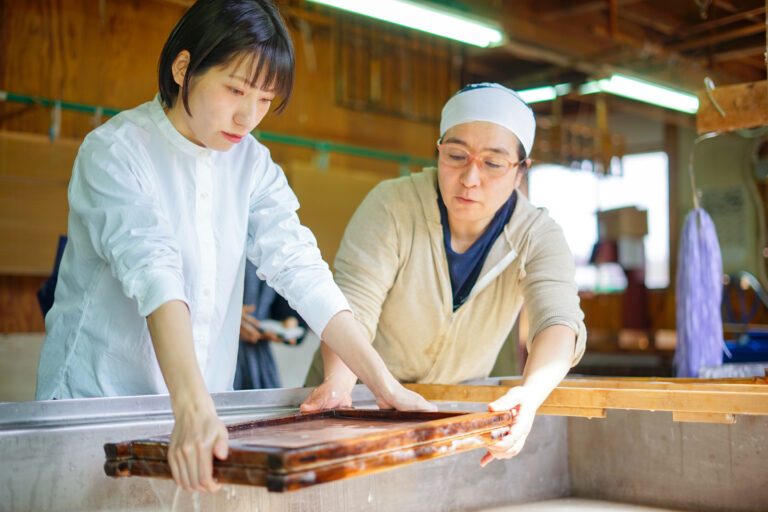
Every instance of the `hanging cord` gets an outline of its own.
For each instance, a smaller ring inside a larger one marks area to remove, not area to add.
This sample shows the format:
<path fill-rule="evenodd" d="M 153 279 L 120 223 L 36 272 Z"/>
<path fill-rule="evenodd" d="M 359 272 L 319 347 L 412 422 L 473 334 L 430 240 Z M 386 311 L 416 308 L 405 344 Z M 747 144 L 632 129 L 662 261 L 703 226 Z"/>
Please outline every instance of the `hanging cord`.
<path fill-rule="evenodd" d="M 702 20 L 708 19 L 709 10 L 712 2 L 712 0 L 695 0 L 695 2 L 699 8 L 699 13 Z"/>
<path fill-rule="evenodd" d="M 700 191 L 696 188 L 693 168 L 694 154 L 697 145 L 704 140 L 715 137 L 722 133 L 719 131 L 703 133 L 695 139 L 691 147 L 689 154 L 689 162 L 688 169 L 691 185 L 694 208 L 697 212 L 700 208 L 699 200 L 700 198 Z"/>
<path fill-rule="evenodd" d="M 724 118 L 726 115 L 724 111 L 713 97 L 712 92 L 716 87 L 713 81 L 710 77 L 705 77 L 704 81 L 705 85 L 706 94 L 718 112 Z"/>
<path fill-rule="evenodd" d="M 104 108 L 100 106 L 96 106 L 93 115 L 91 119 L 91 125 L 95 128 L 101 125 L 104 112 Z"/>
<path fill-rule="evenodd" d="M 56 141 L 59 137 L 61 126 L 61 119 L 62 105 L 60 100 L 56 100 L 53 107 L 51 111 L 51 123 L 49 129 L 49 137 L 52 142 Z"/>

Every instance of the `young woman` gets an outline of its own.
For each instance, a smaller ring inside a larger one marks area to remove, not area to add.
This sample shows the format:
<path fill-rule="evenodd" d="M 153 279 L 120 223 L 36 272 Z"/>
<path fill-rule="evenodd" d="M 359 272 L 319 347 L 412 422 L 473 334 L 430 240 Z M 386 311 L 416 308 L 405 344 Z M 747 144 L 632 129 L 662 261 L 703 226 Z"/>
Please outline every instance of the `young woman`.
<path fill-rule="evenodd" d="M 267 0 L 200 0 L 182 17 L 167 40 L 159 61 L 159 95 L 152 101 L 118 115 L 88 135 L 79 150 L 69 187 L 68 243 L 64 252 L 53 306 L 46 318 L 47 335 L 39 363 L 37 398 L 42 399 L 169 393 L 175 420 L 168 457 L 175 482 L 187 489 L 215 490 L 219 487 L 212 477 L 212 453 L 221 460 L 227 456 L 227 430 L 218 418 L 209 392 L 231 390 L 235 370 L 246 258 L 257 266 L 260 277 L 282 294 L 374 393 L 381 407 L 433 410 L 434 406 L 399 385 L 373 350 L 321 257 L 311 232 L 301 226 L 295 212 L 299 205 L 280 168 L 270 160 L 269 152 L 250 135 L 278 97 L 280 112 L 291 94 L 295 61 L 288 33 L 275 7 Z"/>

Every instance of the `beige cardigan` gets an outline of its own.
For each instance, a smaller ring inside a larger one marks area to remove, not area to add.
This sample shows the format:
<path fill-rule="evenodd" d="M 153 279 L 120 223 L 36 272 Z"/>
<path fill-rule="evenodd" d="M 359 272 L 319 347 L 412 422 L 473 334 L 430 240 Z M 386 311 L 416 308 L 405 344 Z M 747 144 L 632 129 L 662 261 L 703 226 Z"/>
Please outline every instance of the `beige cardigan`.
<path fill-rule="evenodd" d="M 374 346 L 396 378 L 409 382 L 454 384 L 469 379 L 487 377 L 525 301 L 530 325 L 528 343 L 544 328 L 557 324 L 569 325 L 577 335 L 574 366 L 585 351 L 586 333 L 575 282 L 573 259 L 561 230 L 544 210 L 533 207 L 523 195 L 519 194 L 513 215 L 491 248 L 477 281 L 465 303 L 454 312 L 452 306 L 452 292 L 437 201 L 436 169 L 432 168 L 417 174 L 382 182 L 371 191 L 356 211 L 347 227 L 335 260 L 335 278 L 373 342 Z"/>

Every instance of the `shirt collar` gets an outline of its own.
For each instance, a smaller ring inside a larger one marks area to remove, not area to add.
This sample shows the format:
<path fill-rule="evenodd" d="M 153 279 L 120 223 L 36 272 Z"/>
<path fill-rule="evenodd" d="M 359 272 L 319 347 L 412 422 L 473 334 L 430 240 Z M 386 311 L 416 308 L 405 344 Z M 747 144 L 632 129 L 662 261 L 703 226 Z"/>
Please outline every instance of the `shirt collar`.
<path fill-rule="evenodd" d="M 197 145 L 182 135 L 175 127 L 169 119 L 164 110 L 159 92 L 150 104 L 150 117 L 153 121 L 174 147 L 194 157 L 206 157 L 211 154 L 211 150 L 205 147 Z"/>
<path fill-rule="evenodd" d="M 421 201 L 425 217 L 429 225 L 432 236 L 439 238 L 441 245 L 443 237 L 442 224 L 437 199 L 438 189 L 437 168 L 429 167 L 423 169 L 421 173 L 412 174 L 411 178 L 415 185 Z M 526 231 L 526 227 L 531 215 L 535 214 L 536 210 L 522 193 L 516 193 L 515 208 L 511 217 L 504 227 L 503 234 L 496 239 L 496 244 L 503 243 L 519 253 L 522 247 Z M 489 254 L 489 259 L 493 255 Z"/>

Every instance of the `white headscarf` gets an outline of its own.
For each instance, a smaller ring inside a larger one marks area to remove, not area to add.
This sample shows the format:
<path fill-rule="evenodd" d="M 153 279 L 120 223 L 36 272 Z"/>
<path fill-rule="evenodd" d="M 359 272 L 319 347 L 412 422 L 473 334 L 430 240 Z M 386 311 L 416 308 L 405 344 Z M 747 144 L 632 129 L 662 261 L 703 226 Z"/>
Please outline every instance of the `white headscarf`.
<path fill-rule="evenodd" d="M 508 129 L 518 138 L 528 157 L 534 141 L 536 124 L 535 117 L 532 110 L 516 92 L 497 83 L 479 83 L 469 85 L 452 96 L 442 109 L 440 128 L 441 138 L 452 127 L 460 124 L 477 121 L 485 121 L 495 123 Z"/>

